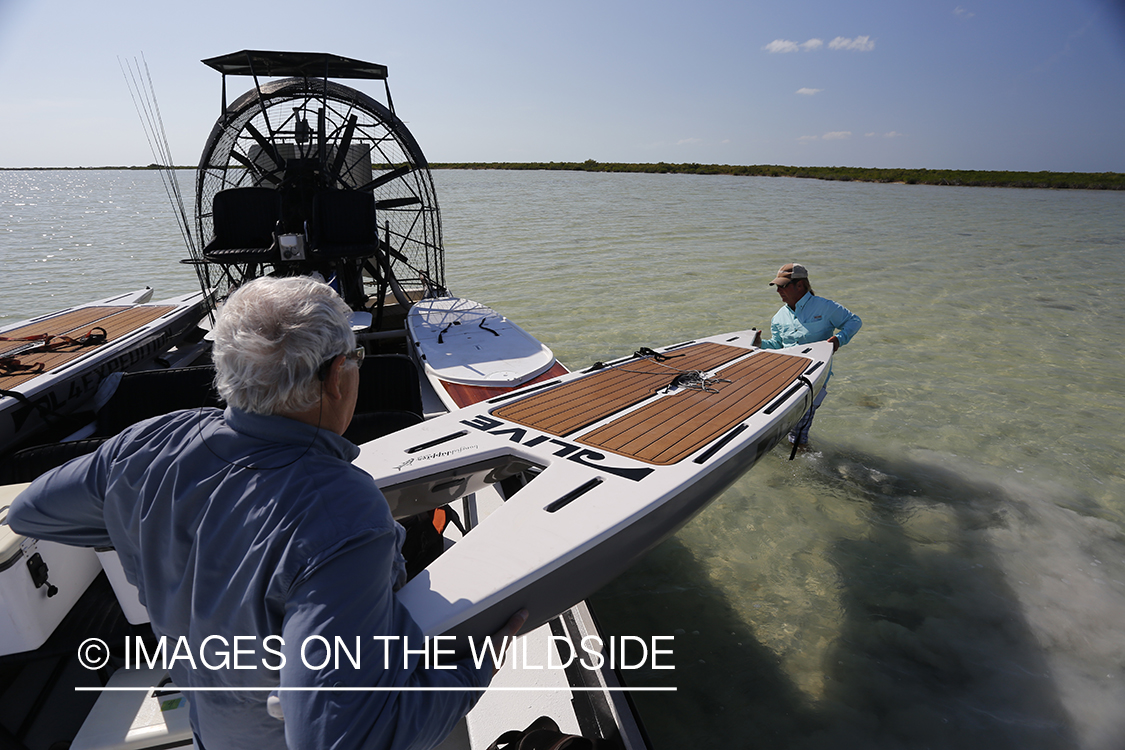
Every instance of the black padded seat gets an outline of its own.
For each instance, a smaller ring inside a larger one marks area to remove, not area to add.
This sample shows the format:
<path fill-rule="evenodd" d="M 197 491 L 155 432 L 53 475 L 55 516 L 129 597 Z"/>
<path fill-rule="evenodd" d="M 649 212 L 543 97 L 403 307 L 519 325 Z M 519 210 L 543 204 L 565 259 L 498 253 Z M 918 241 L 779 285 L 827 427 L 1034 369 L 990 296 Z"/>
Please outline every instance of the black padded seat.
<path fill-rule="evenodd" d="M 73 459 L 93 452 L 109 438 L 100 437 L 81 440 L 48 444 L 26 448 L 14 453 L 3 462 L 3 469 L 0 473 L 0 480 L 5 484 L 12 484 L 30 482 L 49 471 L 62 465 Z"/>
<path fill-rule="evenodd" d="M 98 412 L 96 433 L 100 436 L 113 436 L 132 424 L 160 415 L 183 409 L 196 409 L 202 407 L 226 407 L 213 387 L 215 371 L 212 365 L 142 371 L 124 374 L 115 392 Z"/>
<path fill-rule="evenodd" d="M 400 354 L 370 355 L 364 360 L 360 373 L 359 396 L 357 400 L 356 413 L 364 413 L 391 411 L 406 411 L 423 416 L 423 407 L 417 366 L 408 356 Z"/>
<path fill-rule="evenodd" d="M 353 419 L 343 436 L 352 442 L 358 445 L 392 433 L 423 421 L 421 416 L 410 412 L 402 411 L 385 411 L 381 412 L 372 412 L 354 415 Z"/>
<path fill-rule="evenodd" d="M 275 232 L 281 216 L 281 198 L 278 191 L 263 186 L 225 189 L 214 196 L 212 207 L 214 238 L 204 249 L 204 258 L 210 261 L 224 264 L 243 263 L 270 263 L 281 259 L 275 240 Z"/>
<path fill-rule="evenodd" d="M 314 201 L 314 221 L 316 242 L 315 251 L 318 256 L 324 258 L 351 258 L 372 256 L 378 251 L 379 243 L 374 197 L 369 193 L 351 190 L 322 190 L 317 192 Z"/>

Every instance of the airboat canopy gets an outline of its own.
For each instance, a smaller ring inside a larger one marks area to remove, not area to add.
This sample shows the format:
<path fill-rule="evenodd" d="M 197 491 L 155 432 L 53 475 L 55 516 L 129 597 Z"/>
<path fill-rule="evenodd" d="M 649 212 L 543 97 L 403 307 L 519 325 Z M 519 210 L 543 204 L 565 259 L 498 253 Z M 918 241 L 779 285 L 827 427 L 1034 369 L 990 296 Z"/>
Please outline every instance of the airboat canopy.
<path fill-rule="evenodd" d="M 225 75 L 280 77 L 314 77 L 344 79 L 368 79 L 385 80 L 387 76 L 387 66 L 326 53 L 263 51 L 246 50 L 204 60 L 203 63 Z"/>

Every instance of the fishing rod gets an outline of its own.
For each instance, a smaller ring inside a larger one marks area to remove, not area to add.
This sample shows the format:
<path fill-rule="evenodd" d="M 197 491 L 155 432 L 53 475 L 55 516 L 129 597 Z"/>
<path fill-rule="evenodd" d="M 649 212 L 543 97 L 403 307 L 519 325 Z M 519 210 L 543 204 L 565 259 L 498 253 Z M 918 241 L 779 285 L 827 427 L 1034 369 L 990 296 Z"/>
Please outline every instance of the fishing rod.
<path fill-rule="evenodd" d="M 180 231 L 189 252 L 198 279 L 202 289 L 206 290 L 210 285 L 201 257 L 191 231 L 182 196 L 175 173 L 175 167 L 147 62 L 142 53 L 140 62 L 135 58 L 131 61 L 118 59 L 136 110 L 163 183 Z"/>

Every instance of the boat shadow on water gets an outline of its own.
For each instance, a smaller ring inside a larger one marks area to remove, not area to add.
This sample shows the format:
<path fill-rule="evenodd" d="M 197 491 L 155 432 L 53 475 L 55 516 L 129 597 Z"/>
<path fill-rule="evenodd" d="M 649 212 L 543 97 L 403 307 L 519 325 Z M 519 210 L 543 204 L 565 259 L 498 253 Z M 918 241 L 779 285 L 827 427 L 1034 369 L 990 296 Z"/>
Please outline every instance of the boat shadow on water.
<path fill-rule="evenodd" d="M 1120 527 L 1106 520 L 1060 507 L 1058 499 L 937 456 L 882 457 L 841 446 L 827 446 L 789 465 L 779 448 L 681 533 L 658 547 L 635 569 L 603 589 L 594 600 L 607 632 L 647 636 L 675 633 L 675 672 L 626 672 L 628 685 L 676 685 L 676 695 L 639 693 L 634 698 L 657 748 L 696 745 L 778 748 L 900 747 L 1021 748 L 1120 748 L 1125 728 L 1118 709 L 1123 700 L 1119 623 L 1125 612 Z"/>

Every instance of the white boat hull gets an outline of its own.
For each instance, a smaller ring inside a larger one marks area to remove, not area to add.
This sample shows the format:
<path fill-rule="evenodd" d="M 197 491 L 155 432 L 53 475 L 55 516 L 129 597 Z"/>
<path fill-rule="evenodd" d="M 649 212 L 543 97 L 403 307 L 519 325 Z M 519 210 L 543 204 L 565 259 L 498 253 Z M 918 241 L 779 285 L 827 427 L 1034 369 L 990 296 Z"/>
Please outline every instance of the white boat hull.
<path fill-rule="evenodd" d="M 663 355 L 716 355 L 725 361 L 704 373 L 712 379 L 708 389 L 650 387 L 654 380 L 669 381 L 662 368 L 678 368 L 677 360 L 625 359 L 597 372 L 575 373 L 451 413 L 362 446 L 356 464 L 376 477 L 397 518 L 434 508 L 532 466 L 541 470 L 538 475 L 398 593 L 426 634 L 482 636 L 494 632 L 520 607 L 530 610 L 530 628 L 569 608 L 624 571 L 651 548 L 676 531 L 783 438 L 806 411 L 828 375 L 833 347 L 824 342 L 775 353 L 752 348 L 756 331 L 720 335 L 656 351 Z M 583 398 L 607 403 L 604 416 L 576 420 L 571 412 L 583 412 Z M 653 417 L 670 424 L 667 435 L 654 439 Z M 762 391 L 763 365 L 774 373 L 768 389 Z M 641 438 L 626 445 L 626 426 Z"/>

